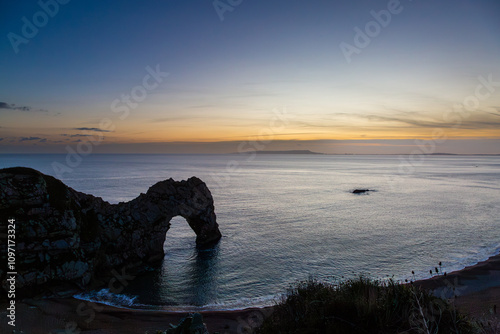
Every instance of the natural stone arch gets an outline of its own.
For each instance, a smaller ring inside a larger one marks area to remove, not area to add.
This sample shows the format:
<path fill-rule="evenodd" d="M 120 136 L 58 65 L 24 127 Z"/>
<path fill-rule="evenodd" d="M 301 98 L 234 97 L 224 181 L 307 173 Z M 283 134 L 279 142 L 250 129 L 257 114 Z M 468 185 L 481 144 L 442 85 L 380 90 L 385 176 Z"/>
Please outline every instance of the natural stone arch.
<path fill-rule="evenodd" d="M 127 216 L 132 218 L 130 223 L 137 227 L 134 232 L 136 236 L 124 235 L 125 241 L 132 240 L 133 247 L 141 254 L 148 254 L 149 259 L 153 261 L 164 258 L 163 245 L 167 233 L 171 226 L 170 221 L 173 217 L 182 216 L 196 234 L 196 245 L 200 248 L 207 248 L 217 243 L 221 236 L 216 219 L 212 195 L 204 182 L 194 176 L 186 181 L 177 182 L 172 179 L 160 182 L 151 187 L 146 194 L 142 194 L 137 198 L 130 202 L 118 204 L 118 210 L 122 216 Z M 151 244 L 141 242 L 142 238 L 149 237 L 153 238 Z M 149 224 L 136 224 L 146 220 Z M 140 238 L 136 235 L 140 234 Z"/>
<path fill-rule="evenodd" d="M 145 266 L 163 259 L 163 244 L 170 225 L 170 221 L 175 215 L 184 217 L 195 233 L 197 247 L 202 248 L 212 247 L 221 237 L 216 218 L 212 196 L 205 183 L 195 177 L 179 182 L 170 179 L 157 183 L 134 200 L 113 205 L 97 197 L 75 191 L 56 179 L 32 169 L 19 167 L 0 170 L 0 226 L 4 229 L 8 218 L 16 218 L 17 265 L 16 263 L 18 295 L 29 296 L 49 290 L 55 285 L 60 286 L 62 281 L 82 287 L 103 285 L 110 276 L 126 267 L 134 266 L 138 271 Z M 7 261 L 7 248 L 1 248 L 0 253 L 3 264 Z M 6 288 L 6 272 L 0 271 L 2 286 Z"/>

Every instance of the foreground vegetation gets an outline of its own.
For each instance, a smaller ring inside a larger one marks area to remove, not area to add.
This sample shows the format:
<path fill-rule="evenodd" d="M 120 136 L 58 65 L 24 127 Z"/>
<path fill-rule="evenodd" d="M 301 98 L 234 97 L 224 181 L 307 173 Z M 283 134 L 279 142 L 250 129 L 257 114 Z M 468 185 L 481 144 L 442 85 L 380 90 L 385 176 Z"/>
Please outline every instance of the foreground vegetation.
<path fill-rule="evenodd" d="M 455 309 L 453 305 L 442 299 L 433 296 L 428 292 L 410 284 L 400 284 L 390 280 L 386 282 L 376 281 L 361 277 L 356 279 L 334 284 L 323 283 L 313 279 L 300 283 L 290 289 L 286 297 L 277 305 L 272 315 L 266 319 L 256 333 L 263 334 L 298 333 L 302 334 L 353 333 L 423 333 L 427 334 L 456 333 L 491 333 L 486 329 Z"/>

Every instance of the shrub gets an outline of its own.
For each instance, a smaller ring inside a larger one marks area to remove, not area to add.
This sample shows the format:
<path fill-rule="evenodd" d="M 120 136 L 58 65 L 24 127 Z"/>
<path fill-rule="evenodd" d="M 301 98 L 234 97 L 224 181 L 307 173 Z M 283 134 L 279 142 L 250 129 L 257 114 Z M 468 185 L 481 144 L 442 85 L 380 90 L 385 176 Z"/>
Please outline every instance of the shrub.
<path fill-rule="evenodd" d="M 379 333 L 414 333 L 437 334 L 460 333 L 464 334 L 477 332 L 474 325 L 468 318 L 457 311 L 453 305 L 442 299 L 433 296 L 428 292 L 410 284 L 400 284 L 391 280 L 383 282 L 360 277 L 335 284 L 330 284 L 311 279 L 301 282 L 290 288 L 286 296 L 276 305 L 274 313 L 264 321 L 263 325 L 258 329 L 257 333 L 264 334 L 297 333 L 303 334 L 366 333 L 374 334 Z"/>

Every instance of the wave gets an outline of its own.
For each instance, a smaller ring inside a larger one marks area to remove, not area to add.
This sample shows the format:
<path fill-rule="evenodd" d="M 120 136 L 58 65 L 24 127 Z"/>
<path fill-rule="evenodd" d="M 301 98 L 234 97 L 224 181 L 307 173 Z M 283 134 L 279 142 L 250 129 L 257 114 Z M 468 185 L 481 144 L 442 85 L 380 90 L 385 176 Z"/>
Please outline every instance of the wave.
<path fill-rule="evenodd" d="M 460 270 L 465 268 L 487 260 L 492 257 L 500 254 L 500 244 L 493 244 L 486 246 L 480 246 L 473 250 L 469 250 L 466 254 L 462 254 L 458 253 L 452 255 L 451 258 L 456 261 L 457 265 L 457 269 L 453 270 Z"/>
<path fill-rule="evenodd" d="M 123 294 L 117 294 L 113 293 L 108 289 L 102 289 L 98 291 L 92 291 L 88 293 L 83 293 L 72 296 L 77 299 L 92 302 L 104 304 L 111 306 L 126 308 L 131 308 L 135 306 L 142 306 L 135 303 L 138 296 L 130 296 Z"/>
<path fill-rule="evenodd" d="M 251 298 L 242 298 L 237 300 L 233 300 L 222 302 L 216 302 L 201 306 L 186 305 L 176 306 L 168 306 L 162 307 L 162 310 L 166 310 L 174 312 L 190 312 L 213 311 L 234 311 L 247 309 L 252 308 L 262 308 L 271 306 L 275 305 L 278 300 L 283 296 L 281 295 L 270 295 L 268 296 L 259 297 Z"/>
<path fill-rule="evenodd" d="M 280 294 L 276 294 L 258 297 L 233 299 L 218 300 L 205 305 L 156 305 L 138 303 L 138 296 L 123 294 L 113 293 L 108 289 L 100 289 L 102 290 L 78 294 L 72 297 L 81 300 L 98 303 L 120 308 L 136 310 L 159 310 L 163 311 L 184 313 L 189 312 L 216 311 L 231 311 L 242 310 L 250 308 L 262 308 L 275 305 L 285 295 L 284 291 Z M 495 243 L 487 246 L 479 246 L 469 250 L 465 254 L 458 252 L 449 254 L 448 258 L 443 260 L 443 271 L 450 272 L 457 271 L 484 261 L 492 257 L 500 254 L 500 244 Z M 414 276 L 404 275 L 393 277 L 396 281 L 402 282 L 406 279 L 411 280 L 418 280 L 430 278 L 428 271 L 421 272 L 416 272 Z"/>
<path fill-rule="evenodd" d="M 446 261 L 443 260 L 443 271 L 449 273 L 462 270 L 469 267 L 485 261 L 494 256 L 500 255 L 500 244 L 495 243 L 485 246 L 478 246 L 465 252 L 465 254 L 459 251 L 449 254 Z M 395 277 L 396 281 L 413 280 L 422 280 L 430 278 L 429 272 L 425 270 L 421 272 L 416 272 L 414 276 L 402 275 Z"/>
<path fill-rule="evenodd" d="M 233 311 L 251 308 L 261 308 L 273 306 L 282 295 L 274 295 L 252 298 L 244 298 L 236 300 L 232 300 L 225 302 L 217 302 L 201 306 L 189 305 L 148 305 L 136 303 L 138 296 L 131 296 L 123 294 L 117 294 L 113 293 L 108 289 L 104 289 L 97 291 L 92 291 L 88 293 L 83 293 L 72 296 L 77 299 L 126 309 L 149 310 L 158 310 L 183 313 L 190 312 L 215 311 Z"/>

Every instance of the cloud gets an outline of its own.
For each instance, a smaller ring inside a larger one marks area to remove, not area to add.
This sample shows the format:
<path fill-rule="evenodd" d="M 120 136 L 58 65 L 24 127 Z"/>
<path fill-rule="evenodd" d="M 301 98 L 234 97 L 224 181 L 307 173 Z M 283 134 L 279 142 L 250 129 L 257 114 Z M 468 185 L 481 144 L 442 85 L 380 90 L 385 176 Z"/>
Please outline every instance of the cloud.
<path fill-rule="evenodd" d="M 486 112 L 489 114 L 496 116 L 500 116 L 500 109 L 498 113 L 490 112 Z"/>
<path fill-rule="evenodd" d="M 458 113 L 454 113 L 453 121 L 447 121 L 443 119 L 429 117 L 420 112 L 409 112 L 393 109 L 392 115 L 363 114 L 357 113 L 330 113 L 330 119 L 324 119 L 321 123 L 315 124 L 311 124 L 303 122 L 306 127 L 327 127 L 338 128 L 346 126 L 350 128 L 349 124 L 340 123 L 335 116 L 344 117 L 350 119 L 364 119 L 387 128 L 452 128 L 458 128 L 469 130 L 491 129 L 500 127 L 500 121 L 489 116 L 476 112 L 462 115 Z M 500 114 L 491 113 L 486 111 L 485 113 L 500 117 Z M 460 120 L 458 124 L 456 118 Z"/>
<path fill-rule="evenodd" d="M 43 138 L 37 137 L 21 137 L 19 140 L 19 142 L 29 141 L 42 140 L 43 140 Z"/>
<path fill-rule="evenodd" d="M 459 123 L 455 122 L 437 121 L 430 121 L 414 119 L 393 117 L 386 117 L 373 115 L 369 115 L 367 118 L 370 120 L 377 120 L 382 121 L 395 122 L 421 128 L 436 128 L 440 127 L 445 128 L 454 128 L 458 126 L 459 128 L 472 130 L 483 129 L 496 128 L 500 127 L 500 122 L 480 118 L 476 115 L 472 115 L 468 117 L 461 118 Z"/>
<path fill-rule="evenodd" d="M 5 138 L 0 138 L 0 141 L 3 141 L 4 139 Z"/>
<path fill-rule="evenodd" d="M 153 123 L 166 122 L 189 121 L 191 122 L 196 121 L 205 121 L 211 119 L 208 117 L 201 116 L 197 116 L 185 115 L 187 116 L 170 117 L 158 118 L 152 119 L 149 121 Z"/>
<path fill-rule="evenodd" d="M 88 134 L 61 134 L 61 136 L 70 137 L 70 138 L 81 137 L 92 137 L 92 135 Z"/>
<path fill-rule="evenodd" d="M 27 111 L 44 112 L 48 112 L 48 110 L 44 109 L 33 109 L 32 107 L 28 106 L 17 106 L 14 104 L 9 104 L 5 102 L 0 102 L 0 109 L 18 110 L 23 111 Z"/>
<path fill-rule="evenodd" d="M 87 131 L 105 132 L 110 132 L 112 131 L 106 130 L 105 130 L 98 128 L 93 128 L 81 127 L 79 128 L 73 128 L 74 130 Z"/>

